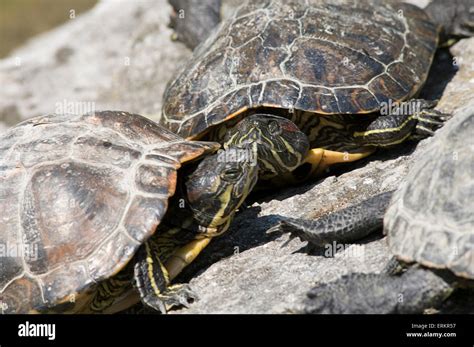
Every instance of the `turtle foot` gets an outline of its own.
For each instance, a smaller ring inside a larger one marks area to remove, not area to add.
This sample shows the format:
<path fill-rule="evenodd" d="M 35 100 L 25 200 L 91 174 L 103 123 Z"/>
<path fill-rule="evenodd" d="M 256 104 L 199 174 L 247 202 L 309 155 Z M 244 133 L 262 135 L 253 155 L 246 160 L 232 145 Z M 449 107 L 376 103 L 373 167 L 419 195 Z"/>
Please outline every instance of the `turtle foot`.
<path fill-rule="evenodd" d="M 416 114 L 416 118 L 417 122 L 414 136 L 422 137 L 422 138 L 434 135 L 435 131 L 442 127 L 447 120 L 452 116 L 429 107 L 429 105 L 425 108 L 423 104 L 420 110 Z"/>
<path fill-rule="evenodd" d="M 157 295 L 150 296 L 143 300 L 146 305 L 163 314 L 165 314 L 169 311 L 174 308 L 183 307 L 188 307 L 191 302 L 198 299 L 197 294 L 186 284 L 176 284 L 168 287 L 167 290 Z"/>

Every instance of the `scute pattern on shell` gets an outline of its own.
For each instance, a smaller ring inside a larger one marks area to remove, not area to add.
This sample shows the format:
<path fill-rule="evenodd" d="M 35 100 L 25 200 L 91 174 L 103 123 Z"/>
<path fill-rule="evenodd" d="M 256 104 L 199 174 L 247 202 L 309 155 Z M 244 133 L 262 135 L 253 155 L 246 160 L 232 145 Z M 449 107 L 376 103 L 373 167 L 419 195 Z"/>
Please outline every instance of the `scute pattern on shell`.
<path fill-rule="evenodd" d="M 49 115 L 24 122 L 11 129 L 0 138 L 0 243 L 9 253 L 0 257 L 0 299 L 4 312 L 20 313 L 51 308 L 75 294 L 86 291 L 99 281 L 116 273 L 131 259 L 140 244 L 152 234 L 166 212 L 169 196 L 174 194 L 178 169 L 182 163 L 216 149 L 218 145 L 214 143 L 189 142 L 141 116 L 122 112 L 107 111 L 84 115 Z"/>
<path fill-rule="evenodd" d="M 397 190 L 384 219 L 384 228 L 388 235 L 388 241 L 392 252 L 402 260 L 409 262 L 417 262 L 429 267 L 447 269 L 462 277 L 474 280 L 474 137 L 474 112 L 467 110 L 448 122 L 435 136 L 407 176 L 401 188 Z"/>
<path fill-rule="evenodd" d="M 222 23 L 204 43 L 197 47 L 192 59 L 168 87 L 165 93 L 163 110 L 160 122 L 175 132 L 185 137 L 198 135 L 210 126 L 223 122 L 229 116 L 249 108 L 265 106 L 302 110 L 325 114 L 369 113 L 379 109 L 380 102 L 391 100 L 404 100 L 414 95 L 425 81 L 437 44 L 437 28 L 422 10 L 412 5 L 402 3 L 394 4 L 370 1 L 313 0 L 309 1 L 250 1 L 237 10 L 233 17 Z"/>

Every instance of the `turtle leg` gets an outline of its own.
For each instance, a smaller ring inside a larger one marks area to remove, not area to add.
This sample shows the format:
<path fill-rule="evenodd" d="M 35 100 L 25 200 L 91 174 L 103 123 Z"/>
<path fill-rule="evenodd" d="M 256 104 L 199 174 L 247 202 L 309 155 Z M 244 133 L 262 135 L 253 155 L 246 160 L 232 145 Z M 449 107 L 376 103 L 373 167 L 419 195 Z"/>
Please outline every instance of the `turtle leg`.
<path fill-rule="evenodd" d="M 271 179 L 270 183 L 274 186 L 279 186 L 296 185 L 313 177 L 317 177 L 332 165 L 338 163 L 346 163 L 358 160 L 368 156 L 376 150 L 372 149 L 361 150 L 360 153 L 353 153 L 332 151 L 322 148 L 314 148 L 309 150 L 301 165 L 291 172 L 281 174 Z"/>
<path fill-rule="evenodd" d="M 133 269 L 128 264 L 124 269 L 112 277 L 100 282 L 95 292 L 89 305 L 85 307 L 82 313 L 108 313 L 121 311 L 117 307 L 121 304 L 117 304 L 117 300 L 127 292 L 133 289 L 132 287 Z M 109 311 L 111 309 L 114 311 Z"/>
<path fill-rule="evenodd" d="M 362 146 L 377 147 L 389 147 L 403 142 L 408 139 L 421 139 L 433 135 L 438 128 L 442 127 L 444 123 L 451 115 L 442 113 L 434 109 L 438 101 L 430 101 L 421 99 L 417 99 L 401 105 L 396 113 L 400 114 L 382 115 L 378 117 L 365 128 L 353 133 L 354 141 Z"/>
<path fill-rule="evenodd" d="M 383 223 L 383 217 L 390 201 L 393 191 L 382 193 L 364 201 L 363 202 L 329 214 L 315 220 L 288 218 L 280 221 L 278 225 L 270 230 L 274 231 L 278 230 L 291 233 L 291 238 L 298 237 L 303 241 L 307 241 L 312 246 L 318 248 L 322 248 L 334 242 L 352 242 L 368 235 L 377 230 L 382 229 Z"/>
<path fill-rule="evenodd" d="M 327 169 L 331 166 L 338 163 L 346 163 L 356 161 L 366 157 L 373 153 L 374 149 L 369 149 L 355 153 L 333 151 L 323 148 L 312 148 L 309 152 L 305 159 L 303 164 L 290 174 L 288 178 L 284 177 L 286 181 L 292 182 L 294 177 L 295 182 L 300 182 L 312 177 L 316 177 L 323 173 Z"/>
<path fill-rule="evenodd" d="M 422 313 L 426 309 L 439 306 L 453 291 L 452 286 L 441 277 L 430 270 L 419 267 L 412 267 L 399 276 L 392 276 L 385 274 L 372 274 L 354 273 L 343 276 L 336 281 L 320 285 L 309 291 L 305 300 L 303 309 L 305 313 L 352 314 L 368 313 L 373 314 L 406 313 Z"/>
<path fill-rule="evenodd" d="M 185 267 L 191 263 L 210 242 L 211 238 L 205 238 L 201 239 L 192 241 L 186 245 L 174 252 L 170 257 L 165 263 L 165 268 L 167 269 L 170 279 L 174 279 Z"/>
<path fill-rule="evenodd" d="M 160 253 L 159 248 L 154 247 L 150 240 L 143 245 L 138 252 L 134 268 L 134 274 L 136 285 L 143 303 L 148 306 L 162 313 L 166 313 L 171 308 L 177 306 L 188 306 L 190 300 L 198 298 L 187 284 L 170 284 L 171 279 L 168 271 L 160 259 Z"/>

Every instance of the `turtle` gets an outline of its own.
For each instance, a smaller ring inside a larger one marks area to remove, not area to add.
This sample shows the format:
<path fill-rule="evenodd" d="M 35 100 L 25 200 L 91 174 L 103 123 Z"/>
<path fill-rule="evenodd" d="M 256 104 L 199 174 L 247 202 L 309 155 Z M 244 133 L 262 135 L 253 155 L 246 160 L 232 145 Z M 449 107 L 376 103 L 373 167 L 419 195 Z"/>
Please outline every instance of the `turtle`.
<path fill-rule="evenodd" d="M 195 295 L 188 285 L 171 283 L 177 274 L 215 237 L 226 231 L 235 213 L 255 184 L 257 177 L 256 163 L 243 159 L 230 161 L 215 142 L 187 141 L 143 116 L 120 111 L 98 111 L 82 115 L 45 115 L 28 120 L 12 128 L 0 137 L 0 242 L 2 254 L 0 258 L 0 301 L 3 313 L 114 313 L 127 308 L 141 300 L 146 307 L 163 312 L 175 306 L 186 305 Z"/>
<path fill-rule="evenodd" d="M 401 185 L 395 192 L 390 191 L 379 194 L 363 202 L 332 213 L 314 221 L 290 219 L 282 220 L 275 228 L 307 241 L 314 247 L 319 248 L 326 244 L 351 241 L 347 236 L 357 234 L 362 237 L 382 228 L 387 236 L 388 247 L 393 256 L 380 274 L 350 273 L 333 282 L 318 285 L 309 292 L 304 304 L 304 313 L 421 313 L 433 308 L 437 308 L 459 287 L 471 289 L 474 282 L 474 141 L 471 137 L 474 132 L 474 111 L 468 107 L 446 124 L 419 155 Z"/>
<path fill-rule="evenodd" d="M 192 140 L 213 140 L 226 146 L 245 146 L 250 142 L 258 142 L 259 180 L 282 184 L 301 181 L 321 174 L 334 164 L 351 162 L 366 157 L 378 149 L 388 148 L 412 139 L 416 140 L 432 135 L 446 120 L 448 116 L 434 109 L 437 100 L 416 99 L 427 77 L 439 40 L 440 26 L 434 23 L 425 11 L 411 4 L 394 2 L 338 0 L 281 1 L 258 0 L 245 2 L 217 27 L 194 51 L 192 57 L 169 83 L 164 93 L 162 111 L 158 122 L 179 135 Z M 286 136 L 286 129 L 291 129 L 291 136 Z"/>

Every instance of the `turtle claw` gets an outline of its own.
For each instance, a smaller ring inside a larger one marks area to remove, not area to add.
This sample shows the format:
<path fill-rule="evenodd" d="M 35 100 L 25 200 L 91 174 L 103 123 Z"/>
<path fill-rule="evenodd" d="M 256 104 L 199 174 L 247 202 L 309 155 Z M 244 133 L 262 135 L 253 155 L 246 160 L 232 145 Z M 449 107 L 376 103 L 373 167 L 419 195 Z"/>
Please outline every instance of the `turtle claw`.
<path fill-rule="evenodd" d="M 426 108 L 417 113 L 416 116 L 417 121 L 416 130 L 414 136 L 418 136 L 422 138 L 425 137 L 434 135 L 435 131 L 442 127 L 447 120 L 452 116 L 450 115 L 431 108 Z"/>
<path fill-rule="evenodd" d="M 179 297 L 178 300 L 179 304 L 184 307 L 187 308 L 189 308 L 190 304 L 188 300 L 188 298 L 183 297 Z M 191 299 L 194 300 L 194 299 L 195 298 Z"/>
<path fill-rule="evenodd" d="M 152 297 L 149 297 L 143 302 L 155 310 L 165 314 L 173 308 L 184 307 L 189 308 L 190 302 L 198 299 L 197 294 L 186 284 L 176 284 L 168 287 L 166 291 Z"/>
<path fill-rule="evenodd" d="M 297 238 L 302 242 L 310 242 L 311 238 L 308 234 L 308 230 L 306 230 L 306 226 L 305 224 L 310 221 L 301 220 L 301 221 L 292 219 L 288 219 L 288 220 L 280 222 L 280 227 L 283 232 L 290 234 L 289 242 L 296 238 Z"/>
<path fill-rule="evenodd" d="M 289 221 L 281 220 L 279 223 L 269 229 L 268 229 L 267 233 L 274 233 L 278 232 L 282 234 L 289 234 L 289 236 L 288 240 L 283 243 L 281 247 L 282 248 L 287 247 L 290 242 L 294 239 L 297 238 L 302 242 L 303 242 L 307 241 L 304 236 L 304 230 L 303 230 L 296 225 L 294 225 Z"/>
<path fill-rule="evenodd" d="M 298 236 L 294 235 L 296 234 L 290 233 L 288 240 L 282 244 L 281 248 L 285 248 L 286 247 L 290 244 L 292 240 L 298 237 Z M 301 241 L 301 238 L 300 239 Z"/>
<path fill-rule="evenodd" d="M 175 307 L 181 307 L 179 306 L 189 307 L 191 301 L 197 300 L 198 298 L 197 294 L 191 289 L 189 285 L 185 284 L 177 284 L 169 287 L 168 288 L 165 293 L 162 294 L 162 299 L 166 307 L 166 310 L 169 310 Z"/>

